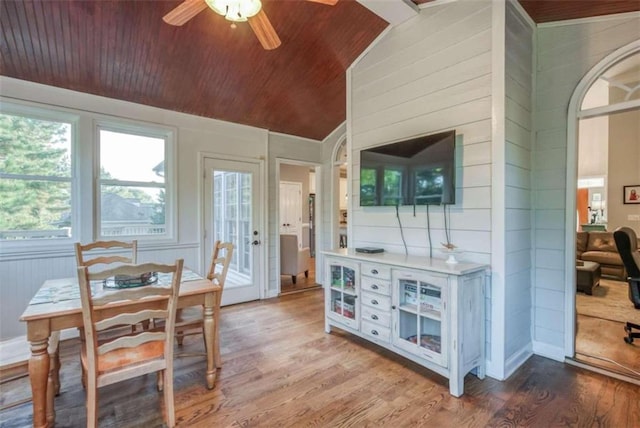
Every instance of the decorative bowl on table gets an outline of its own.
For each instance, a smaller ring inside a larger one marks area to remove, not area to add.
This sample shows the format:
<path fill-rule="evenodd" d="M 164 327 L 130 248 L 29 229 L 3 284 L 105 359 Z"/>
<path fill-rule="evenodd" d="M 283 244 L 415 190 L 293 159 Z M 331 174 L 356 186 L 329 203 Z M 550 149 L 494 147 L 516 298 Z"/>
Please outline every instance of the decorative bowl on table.
<path fill-rule="evenodd" d="M 158 282 L 158 277 L 157 272 L 147 272 L 142 274 L 134 276 L 126 275 L 117 275 L 113 278 L 110 278 L 104 281 L 104 286 L 110 288 L 119 288 L 117 289 L 139 287 L 148 285 Z"/>

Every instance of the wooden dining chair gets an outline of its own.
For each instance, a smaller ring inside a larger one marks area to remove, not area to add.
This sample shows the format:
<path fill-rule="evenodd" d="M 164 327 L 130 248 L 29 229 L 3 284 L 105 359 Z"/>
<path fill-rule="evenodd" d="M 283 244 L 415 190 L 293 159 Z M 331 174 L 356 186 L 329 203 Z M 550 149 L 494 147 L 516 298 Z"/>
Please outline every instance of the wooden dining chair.
<path fill-rule="evenodd" d="M 81 355 L 81 361 L 86 377 L 86 389 L 87 427 L 97 427 L 98 388 L 145 374 L 157 372 L 158 390 L 164 391 L 165 422 L 169 428 L 175 425 L 173 386 L 173 342 L 176 312 L 183 265 L 183 259 L 177 259 L 174 265 L 149 263 L 137 265 L 124 265 L 97 272 L 90 272 L 86 266 L 78 266 L 78 272 L 85 340 Z M 136 277 L 150 272 L 172 273 L 170 285 L 152 284 L 133 288 L 113 289 L 105 288 L 92 296 L 91 281 L 110 281 L 121 275 Z M 134 325 L 146 319 L 163 319 L 162 327 L 132 333 L 129 329 L 112 330 L 113 326 Z M 107 339 L 98 333 L 112 328 Z"/>
<path fill-rule="evenodd" d="M 222 292 L 231 260 L 233 256 L 233 244 L 230 242 L 222 242 L 218 240 L 215 242 L 207 276 L 207 278 L 215 284 L 219 284 L 222 290 L 217 294 L 214 311 L 215 334 L 214 335 L 214 360 L 217 368 L 221 368 L 221 363 L 219 334 L 220 312 Z M 203 306 L 179 309 L 176 318 L 176 338 L 179 345 L 183 345 L 183 340 L 185 336 L 199 334 L 203 334 Z M 187 356 L 202 355 L 201 353 L 181 353 L 180 356 Z"/>

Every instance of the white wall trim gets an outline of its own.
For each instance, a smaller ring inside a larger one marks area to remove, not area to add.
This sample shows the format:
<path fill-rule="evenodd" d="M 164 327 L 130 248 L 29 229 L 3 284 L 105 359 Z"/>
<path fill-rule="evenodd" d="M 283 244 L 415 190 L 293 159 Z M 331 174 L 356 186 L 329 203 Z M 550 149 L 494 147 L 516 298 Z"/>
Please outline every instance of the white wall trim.
<path fill-rule="evenodd" d="M 505 364 L 504 379 L 508 378 L 528 360 L 534 354 L 533 352 L 531 342 L 524 347 L 518 351 L 512 354 L 508 359 Z"/>
<path fill-rule="evenodd" d="M 336 135 L 338 135 L 342 132 L 343 135 L 345 131 L 341 131 L 341 128 L 344 124 L 346 127 L 346 118 L 345 121 L 341 122 L 335 129 L 322 140 L 322 143 L 324 143 L 328 141 Z"/>
<path fill-rule="evenodd" d="M 435 0 L 424 3 L 423 3 L 417 6 L 420 10 L 429 8 L 436 7 L 446 4 L 451 3 L 458 1 L 459 0 Z"/>
<path fill-rule="evenodd" d="M 335 214 L 339 211 L 339 203 L 336 202 L 337 198 L 334 196 L 339 193 L 339 173 L 335 174 L 335 160 L 339 149 L 342 143 L 346 141 L 347 137 L 345 132 L 337 139 L 331 152 L 331 169 L 328 173 L 331 181 L 331 186 L 330 190 L 332 194 L 330 208 L 330 224 L 331 230 L 329 248 L 334 248 L 338 247 L 338 243 L 336 239 L 338 232 L 339 225 Z M 352 188 L 349 178 L 351 177 L 352 170 L 349 161 L 351 158 L 349 154 L 349 147 L 347 142 L 347 155 L 348 159 L 347 164 L 347 193 L 351 196 Z M 349 223 L 347 223 L 347 233 L 349 233 Z M 347 211 L 350 209 L 354 210 L 350 204 Z M 347 242 L 349 242 L 350 236 L 347 237 Z M 350 196 L 349 201 L 353 200 Z"/>
<path fill-rule="evenodd" d="M 312 143 L 320 144 L 325 140 L 318 140 L 300 136 L 271 131 L 267 131 L 270 135 L 287 137 L 292 138 L 294 138 Z M 332 132 L 332 133 L 336 130 L 330 132 Z"/>
<path fill-rule="evenodd" d="M 506 17 L 506 5 L 503 1 L 496 0 L 492 1 L 492 68 L 491 83 L 492 147 L 491 172 L 491 270 L 491 336 L 490 341 L 492 366 L 499 379 L 504 379 L 505 367 L 506 308 L 505 275 L 506 270 L 505 219 L 506 200 L 505 189 L 506 163 L 505 141 L 506 137 L 505 112 L 506 95 L 505 80 L 505 58 L 506 52 L 505 39 Z"/>
<path fill-rule="evenodd" d="M 640 52 L 640 39 L 616 50 L 606 56 L 587 72 L 577 85 L 570 100 L 567 116 L 568 120 L 567 129 L 567 154 L 565 230 L 565 323 L 564 354 L 568 357 L 573 357 L 575 353 L 575 297 L 575 269 L 569 268 L 575 264 L 575 259 L 576 201 L 576 191 L 578 152 L 578 120 L 581 104 L 588 90 L 601 74 L 622 58 Z"/>
<path fill-rule="evenodd" d="M 534 31 L 534 35 L 535 35 L 535 31 L 537 27 L 537 26 L 534 20 L 533 20 L 522 6 L 519 1 L 515 0 L 508 0 L 511 5 L 519 14 Z M 535 49 L 533 52 L 536 53 Z M 535 41 L 535 36 L 534 39 Z"/>
<path fill-rule="evenodd" d="M 537 24 L 538 28 L 546 28 L 585 24 L 610 21 L 614 20 L 631 19 L 636 18 L 640 18 L 640 11 L 633 11 L 635 12 L 630 12 L 608 15 L 603 15 L 594 17 L 580 18 L 567 20 L 557 21 L 543 23 Z"/>
<path fill-rule="evenodd" d="M 562 347 L 553 346 L 546 343 L 541 342 L 537 341 L 533 341 L 533 353 L 537 355 L 545 357 L 556 361 L 563 362 L 565 361 L 564 351 Z"/>

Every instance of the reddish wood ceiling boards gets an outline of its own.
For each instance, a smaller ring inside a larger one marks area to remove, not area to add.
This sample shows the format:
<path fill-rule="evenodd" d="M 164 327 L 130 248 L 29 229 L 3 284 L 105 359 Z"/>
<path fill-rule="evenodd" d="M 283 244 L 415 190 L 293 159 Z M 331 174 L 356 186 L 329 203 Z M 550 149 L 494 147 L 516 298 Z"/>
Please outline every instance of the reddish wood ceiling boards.
<path fill-rule="evenodd" d="M 519 2 L 536 23 L 540 23 L 590 17 L 612 14 L 622 13 L 640 10 L 640 0 L 518 0 Z M 429 3 L 435 0 L 411 0 L 417 5 Z"/>
<path fill-rule="evenodd" d="M 346 89 L 345 70 L 388 24 L 353 0 L 342 0 L 334 7 L 306 1 L 263 0 L 264 8 L 282 41 L 282 46 L 272 52 L 264 50 L 247 24 L 240 22 L 235 30 L 223 18 L 207 8 L 182 27 L 166 25 L 161 18 L 182 1 L 94 1 L 4 1 L 0 2 L 0 74 L 11 77 L 212 118 L 264 128 L 274 131 L 321 140 L 346 119 Z"/>
<path fill-rule="evenodd" d="M 519 0 L 519 2 L 536 23 L 540 23 L 597 16 L 629 12 L 640 10 L 640 0 Z"/>

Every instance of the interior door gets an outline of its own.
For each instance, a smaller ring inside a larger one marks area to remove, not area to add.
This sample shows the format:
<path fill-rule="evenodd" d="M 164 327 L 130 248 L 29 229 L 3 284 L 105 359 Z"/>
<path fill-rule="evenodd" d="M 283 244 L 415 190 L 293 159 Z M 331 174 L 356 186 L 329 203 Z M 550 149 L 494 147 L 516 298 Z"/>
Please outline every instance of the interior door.
<path fill-rule="evenodd" d="M 234 243 L 234 252 L 226 279 L 222 300 L 223 305 L 232 304 L 260 299 L 260 293 L 263 283 L 261 256 L 262 247 L 260 225 L 262 225 L 259 182 L 260 164 L 251 162 L 225 160 L 206 158 L 204 163 L 205 173 L 205 261 L 209 262 L 212 252 L 213 243 L 217 240 Z"/>
<path fill-rule="evenodd" d="M 280 181 L 280 234 L 294 234 L 298 235 L 298 242 L 300 246 L 302 242 L 301 232 L 302 226 L 302 184 L 298 182 L 294 182 Z"/>

